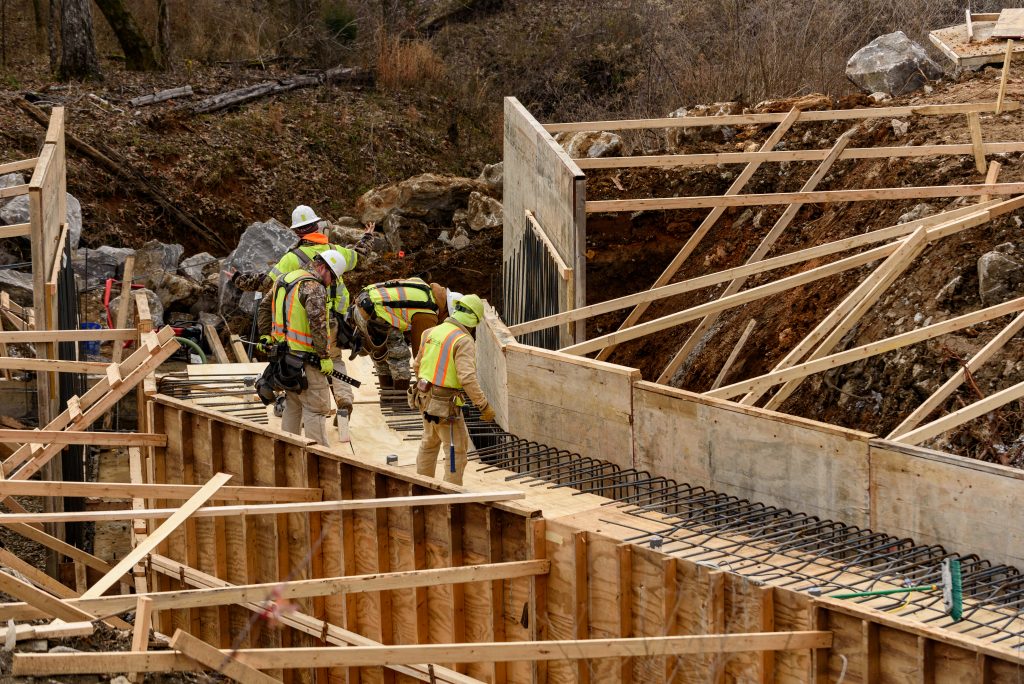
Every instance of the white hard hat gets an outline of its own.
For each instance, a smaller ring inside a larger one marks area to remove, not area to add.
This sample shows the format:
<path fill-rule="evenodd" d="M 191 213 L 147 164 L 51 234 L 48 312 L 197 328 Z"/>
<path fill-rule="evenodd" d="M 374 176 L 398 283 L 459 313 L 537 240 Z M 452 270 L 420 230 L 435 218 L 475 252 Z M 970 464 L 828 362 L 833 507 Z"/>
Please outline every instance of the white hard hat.
<path fill-rule="evenodd" d="M 317 255 L 318 258 L 324 261 L 338 279 L 347 271 L 347 261 L 341 253 L 335 250 L 325 250 Z"/>
<path fill-rule="evenodd" d="M 311 207 L 304 205 L 299 205 L 292 211 L 292 221 L 291 230 L 298 230 L 318 223 L 323 219 L 319 218 Z"/>

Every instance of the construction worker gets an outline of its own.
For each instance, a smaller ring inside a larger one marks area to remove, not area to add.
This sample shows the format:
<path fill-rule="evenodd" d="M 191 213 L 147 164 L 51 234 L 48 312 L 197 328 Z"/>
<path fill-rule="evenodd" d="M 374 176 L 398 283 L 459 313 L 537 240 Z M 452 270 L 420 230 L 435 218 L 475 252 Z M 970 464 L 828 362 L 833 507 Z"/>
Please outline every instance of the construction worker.
<path fill-rule="evenodd" d="M 352 324 L 361 334 L 363 346 L 373 359 L 382 389 L 407 390 L 410 378 L 409 359 L 418 352 L 423 332 L 447 318 L 450 298 L 457 294 L 436 283 L 428 283 L 421 278 L 413 277 L 366 286 L 355 298 L 351 311 Z"/>
<path fill-rule="evenodd" d="M 324 222 L 309 206 L 299 205 L 293 210 L 291 228 L 299 239 L 298 244 L 282 256 L 274 267 L 268 272 L 235 273 L 231 281 L 242 291 L 256 291 L 269 290 L 282 275 L 308 267 L 314 257 L 327 250 L 336 251 L 344 257 L 345 273 L 355 269 L 360 254 L 367 255 L 373 239 L 374 223 L 367 223 L 364 228 L 364 234 L 357 243 L 349 247 L 329 243 L 328 236 L 318 229 Z M 343 373 L 347 372 L 343 355 L 343 350 L 351 345 L 351 327 L 343 320 L 350 305 L 350 294 L 343 280 L 340 276 L 328 289 L 328 308 L 332 318 L 332 328 L 336 333 L 330 348 L 330 356 L 335 365 L 335 369 Z M 350 416 L 353 408 L 353 390 L 348 383 L 332 378 L 331 383 L 339 415 Z M 270 328 L 271 297 L 263 296 L 257 318 L 261 347 L 267 347 L 271 341 Z"/>
<path fill-rule="evenodd" d="M 325 421 L 331 415 L 330 390 L 327 376 L 335 367 L 329 355 L 330 321 L 328 314 L 328 288 L 340 279 L 347 266 L 346 256 L 336 250 L 326 250 L 312 258 L 309 270 L 295 270 L 281 276 L 276 281 L 272 299 L 273 322 L 271 335 L 275 348 L 271 356 L 271 364 L 278 364 L 278 379 L 285 378 L 278 385 L 285 388 L 286 400 L 281 429 L 298 435 L 304 424 L 306 436 L 325 446 L 329 446 Z"/>
<path fill-rule="evenodd" d="M 438 447 L 443 445 L 445 481 L 462 485 L 470 439 L 461 408 L 466 395 L 479 410 L 484 421 L 493 421 L 495 414 L 476 378 L 475 347 L 474 337 L 476 326 L 483 320 L 484 312 L 483 302 L 477 295 L 471 294 L 456 300 L 452 314 L 439 325 L 424 331 L 413 366 L 419 380 L 410 391 L 410 405 L 423 413 L 423 433 L 417 457 L 417 473 L 435 477 Z"/>

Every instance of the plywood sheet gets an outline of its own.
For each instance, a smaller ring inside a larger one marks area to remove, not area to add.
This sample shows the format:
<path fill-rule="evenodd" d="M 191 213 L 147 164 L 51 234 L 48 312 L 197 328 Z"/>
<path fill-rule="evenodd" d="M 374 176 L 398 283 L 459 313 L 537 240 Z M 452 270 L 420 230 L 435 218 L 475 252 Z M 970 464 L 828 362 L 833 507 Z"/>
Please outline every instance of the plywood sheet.
<path fill-rule="evenodd" d="M 936 30 L 929 33 L 929 39 L 937 47 L 956 65 L 965 68 L 975 68 L 988 64 L 1002 64 L 1005 53 L 1005 43 L 1000 40 L 994 40 L 992 35 L 996 22 L 973 22 L 974 39 L 970 43 L 967 39 L 966 23 Z M 1014 43 L 1013 54 L 1024 52 L 1024 44 Z"/>
<path fill-rule="evenodd" d="M 993 30 L 992 37 L 1000 39 L 1015 39 L 1024 38 L 1024 9 L 1016 8 L 1008 8 L 1002 10 Z"/>
<path fill-rule="evenodd" d="M 640 379 L 640 371 L 589 359 L 579 358 L 518 345 L 511 345 L 506 348 L 509 403 L 509 431 L 520 436 L 584 455 L 609 461 L 625 468 L 632 467 L 632 383 Z"/>
<path fill-rule="evenodd" d="M 641 381 L 634 388 L 636 467 L 680 481 L 708 487 L 725 493 L 859 526 L 868 525 L 869 504 L 868 435 L 761 410 L 744 407 Z"/>
<path fill-rule="evenodd" d="M 976 553 L 986 559 L 1019 567 L 1024 566 L 1024 526 L 1009 523 L 1007 516 L 1014 516 L 1020 505 L 1024 482 L 1024 471 L 921 449 L 905 448 L 878 439 L 870 447 L 872 506 L 870 527 L 898 536 L 909 536 L 923 544 L 937 544 L 962 553 Z"/>

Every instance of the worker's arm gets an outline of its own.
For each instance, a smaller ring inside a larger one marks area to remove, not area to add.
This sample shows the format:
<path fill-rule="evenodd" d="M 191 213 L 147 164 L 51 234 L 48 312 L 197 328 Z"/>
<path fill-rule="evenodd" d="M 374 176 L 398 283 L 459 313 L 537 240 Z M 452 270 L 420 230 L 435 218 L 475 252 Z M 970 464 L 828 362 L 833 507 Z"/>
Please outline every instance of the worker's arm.
<path fill-rule="evenodd" d="M 271 331 L 273 319 L 273 312 L 274 290 L 272 287 L 268 292 L 264 292 L 259 304 L 257 311 L 257 331 L 259 336 L 269 335 Z"/>
<path fill-rule="evenodd" d="M 456 341 L 454 354 L 456 367 L 456 373 L 463 390 L 477 408 L 482 412 L 486 409 L 489 403 L 477 379 L 475 352 L 475 342 L 468 335 Z"/>
<path fill-rule="evenodd" d="M 412 362 L 412 372 L 419 378 L 419 367 L 421 362 L 425 341 L 430 329 L 428 329 L 422 332 L 419 348 Z"/>
<path fill-rule="evenodd" d="M 257 271 L 251 271 L 247 272 L 238 272 L 232 277 L 231 281 L 235 287 L 244 292 L 251 292 L 260 291 L 269 286 L 271 282 L 266 273 Z"/>
<path fill-rule="evenodd" d="M 327 358 L 329 341 L 328 337 L 327 310 L 327 290 L 319 281 L 307 281 L 300 283 L 299 299 L 305 309 L 312 339 L 312 345 L 316 354 L 321 358 Z"/>

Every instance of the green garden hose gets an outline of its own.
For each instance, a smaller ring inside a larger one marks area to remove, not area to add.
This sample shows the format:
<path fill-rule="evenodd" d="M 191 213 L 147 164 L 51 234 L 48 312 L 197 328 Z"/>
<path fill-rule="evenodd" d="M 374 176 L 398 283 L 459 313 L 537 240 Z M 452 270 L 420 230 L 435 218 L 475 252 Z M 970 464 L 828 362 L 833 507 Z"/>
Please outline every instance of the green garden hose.
<path fill-rule="evenodd" d="M 178 342 L 192 349 L 200 358 L 203 364 L 207 363 L 207 358 L 201 347 L 191 339 L 177 336 L 173 338 Z"/>

